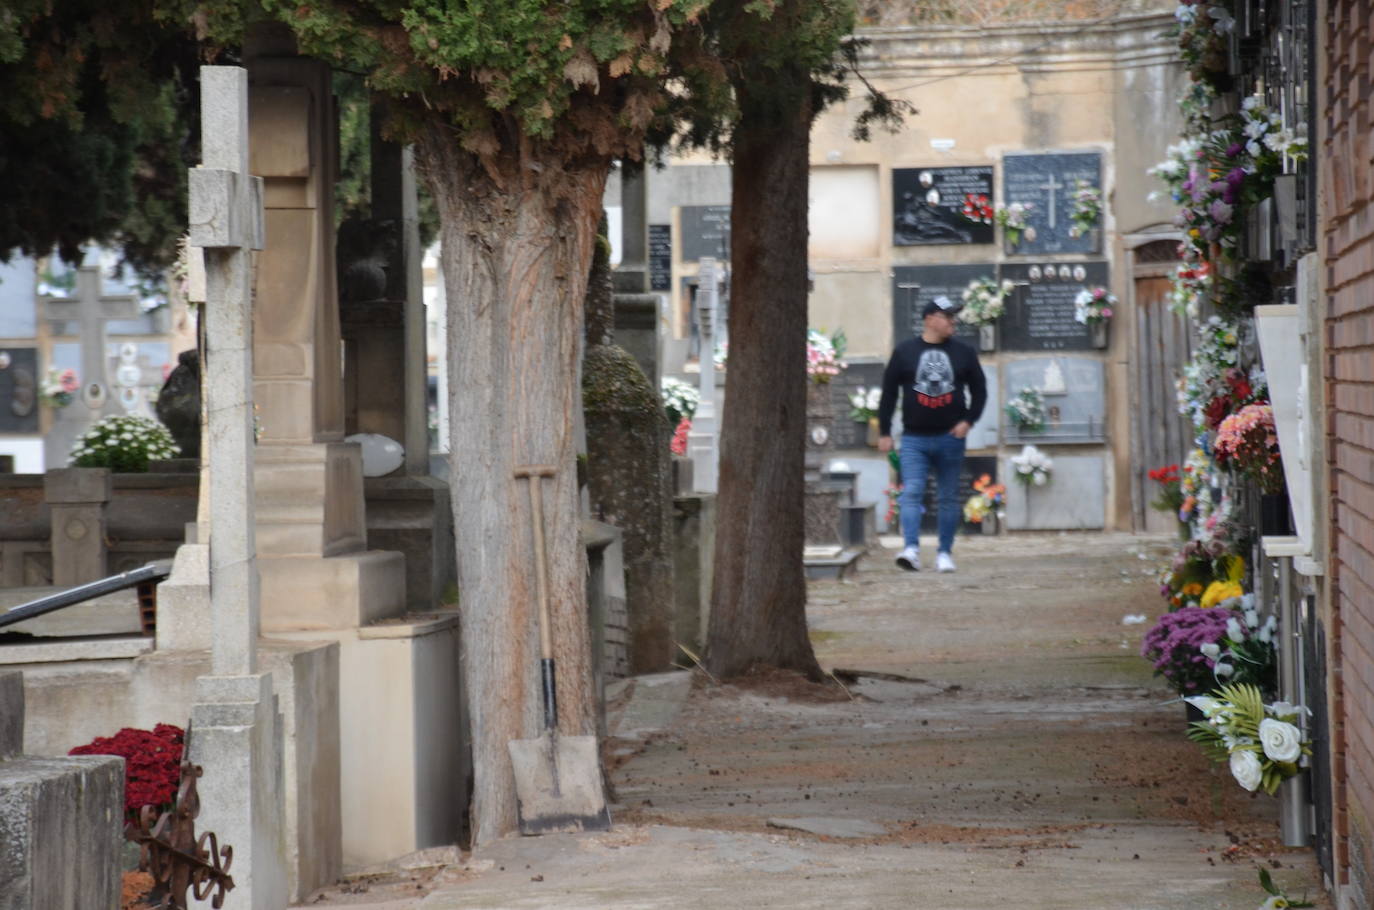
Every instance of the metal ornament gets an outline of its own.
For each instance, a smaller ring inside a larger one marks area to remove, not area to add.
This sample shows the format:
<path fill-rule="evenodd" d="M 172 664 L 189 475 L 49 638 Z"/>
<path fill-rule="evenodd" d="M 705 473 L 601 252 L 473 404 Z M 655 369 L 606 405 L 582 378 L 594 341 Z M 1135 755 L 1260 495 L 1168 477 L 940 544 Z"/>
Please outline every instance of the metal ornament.
<path fill-rule="evenodd" d="M 214 832 L 195 833 L 195 821 L 200 809 L 196 782 L 203 772 L 202 768 L 185 759 L 181 765 L 181 777 L 174 808 L 159 815 L 154 806 L 143 806 L 137 823 L 125 827 L 125 838 L 141 846 L 139 869 L 149 873 L 166 892 L 158 910 L 186 910 L 188 888 L 197 902 L 209 897 L 212 908 L 222 908 L 226 891 L 233 890 L 234 882 L 228 873 L 234 851 L 231 846 L 220 847 Z M 189 750 L 189 730 L 186 746 Z"/>

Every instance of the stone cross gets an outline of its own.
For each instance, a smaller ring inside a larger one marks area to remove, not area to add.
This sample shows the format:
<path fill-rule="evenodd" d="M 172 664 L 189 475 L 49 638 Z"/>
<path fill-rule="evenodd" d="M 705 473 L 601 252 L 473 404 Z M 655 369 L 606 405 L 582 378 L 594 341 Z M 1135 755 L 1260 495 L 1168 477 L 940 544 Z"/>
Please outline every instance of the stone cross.
<path fill-rule="evenodd" d="M 253 506 L 254 443 L 252 397 L 252 277 L 251 250 L 263 248 L 262 181 L 249 175 L 247 73 L 239 67 L 202 67 L 202 166 L 189 171 L 190 245 L 204 249 L 206 281 L 206 351 L 202 387 L 205 391 L 209 448 L 203 455 L 215 467 L 210 476 L 210 563 L 213 636 L 212 667 L 216 675 L 246 675 L 254 672 L 258 624 L 258 595 Z"/>
<path fill-rule="evenodd" d="M 1048 226 L 1052 231 L 1056 226 L 1056 190 L 1065 188 L 1066 185 L 1058 182 L 1051 174 L 1046 183 L 1039 186 L 1038 189 L 1048 190 L 1049 194 L 1048 213 Z"/>
<path fill-rule="evenodd" d="M 703 257 L 700 261 L 696 303 L 700 336 L 699 377 L 700 400 L 693 418 L 688 443 L 688 455 L 692 459 L 694 484 L 697 492 L 717 493 L 718 475 L 718 460 L 716 400 L 716 367 L 714 359 L 715 322 L 719 308 L 720 273 L 717 260 L 711 257 Z"/>
<path fill-rule="evenodd" d="M 44 317 L 51 321 L 76 321 L 80 325 L 82 400 L 92 412 L 107 412 L 110 385 L 107 376 L 107 321 L 138 318 L 139 310 L 136 298 L 128 295 L 106 296 L 101 293 L 102 275 L 97 266 L 81 266 L 77 271 L 75 298 L 66 299 L 47 299 L 44 304 Z"/>

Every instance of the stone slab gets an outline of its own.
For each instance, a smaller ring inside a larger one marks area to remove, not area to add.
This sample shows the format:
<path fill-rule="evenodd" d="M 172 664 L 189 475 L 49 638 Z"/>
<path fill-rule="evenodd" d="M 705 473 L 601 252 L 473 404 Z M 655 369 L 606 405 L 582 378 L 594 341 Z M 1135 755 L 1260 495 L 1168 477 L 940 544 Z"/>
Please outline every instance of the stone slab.
<path fill-rule="evenodd" d="M 128 589 L 86 601 L 6 627 L 4 632 L 14 632 L 43 637 L 80 637 L 98 635 L 134 635 L 142 633 L 136 589 Z M 45 586 L 0 589 L 0 612 L 64 590 L 58 587 Z"/>
<path fill-rule="evenodd" d="M 727 262 L 730 257 L 730 205 L 683 205 L 679 210 L 680 240 L 680 255 L 683 262 L 695 262 L 704 257 L 712 257 Z"/>
<path fill-rule="evenodd" d="M 863 548 L 857 547 L 843 549 L 838 556 L 803 559 L 807 580 L 842 579 L 857 570 L 858 561 L 864 554 Z"/>
<path fill-rule="evenodd" d="M 1087 286 L 1110 286 L 1110 271 L 1107 262 L 1006 264 L 1001 267 L 1001 278 L 1015 282 L 1017 290 L 1008 301 L 1007 311 L 999 322 L 999 345 L 1004 351 L 1088 350 L 1093 347 L 1091 329 L 1075 320 L 1075 296 Z"/>
<path fill-rule="evenodd" d="M 0 907 L 4 910 L 116 910 L 120 905 L 120 850 L 124 800 L 124 760 L 109 756 L 82 756 L 66 758 L 17 758 L 0 763 Z"/>
<path fill-rule="evenodd" d="M 652 734 L 669 727 L 680 711 L 691 691 L 693 674 L 690 670 L 637 676 L 629 682 L 632 687 L 629 701 L 612 728 L 612 734 L 618 738 L 643 740 Z"/>
<path fill-rule="evenodd" d="M 849 839 L 859 839 L 881 837 L 887 833 L 887 829 L 879 824 L 859 819 L 828 817 L 812 817 L 808 818 L 768 818 L 767 825 L 774 828 L 802 831 L 820 836 Z"/>
<path fill-rule="evenodd" d="M 0 760 L 21 753 L 23 746 L 25 704 L 22 673 L 15 671 L 0 672 Z"/>
<path fill-rule="evenodd" d="M 672 227 L 667 224 L 649 224 L 648 229 L 649 259 L 649 289 L 654 292 L 671 290 L 672 240 Z"/>
<path fill-rule="evenodd" d="M 38 372 L 37 349 L 30 347 L 0 347 L 0 352 L 7 356 L 8 364 L 4 369 L 0 369 L 0 433 L 29 434 L 39 432 L 41 406 L 39 402 L 39 384 L 42 378 Z"/>
<path fill-rule="evenodd" d="M 1037 433 L 1025 433 L 1008 421 L 1005 430 L 1007 444 L 1027 444 L 1102 443 L 1105 439 L 1105 362 L 1089 357 L 1062 356 L 1031 358 L 1012 361 L 1005 364 L 1007 401 L 1027 386 L 1042 391 L 1047 416 L 1045 429 Z"/>
<path fill-rule="evenodd" d="M 925 304 L 943 295 L 956 303 L 961 303 L 963 292 L 971 281 L 984 277 L 994 279 L 998 277 L 997 266 L 991 263 L 962 265 L 899 266 L 892 268 L 893 280 L 893 346 L 921 333 L 923 326 L 921 311 Z M 977 348 L 979 332 L 976 326 L 968 325 L 960 321 L 955 335 Z"/>
<path fill-rule="evenodd" d="M 971 220 L 961 214 L 966 193 L 986 197 L 990 206 L 993 195 L 993 166 L 980 166 L 911 168 L 893 169 L 893 245 L 898 246 L 966 244 L 993 244 L 995 239 L 995 226 Z"/>
<path fill-rule="evenodd" d="M 1014 481 L 1008 481 L 1006 523 L 1009 530 L 1096 530 L 1105 526 L 1105 458 L 1100 455 L 1066 455 L 1051 451 L 1053 462 L 1051 478 L 1045 486 L 1028 488 Z M 1009 463 L 1004 469 L 1007 479 L 1013 476 Z"/>
<path fill-rule="evenodd" d="M 41 643 L 6 645 L 0 646 L 0 665 L 96 660 L 115 660 L 131 658 L 153 651 L 154 641 L 150 638 L 138 638 L 65 639 L 58 643 Z"/>
<path fill-rule="evenodd" d="M 1034 240 L 1025 234 L 1019 244 L 1007 251 L 1016 254 L 1095 253 L 1100 248 L 1101 228 L 1076 238 L 1070 235 L 1073 194 L 1077 180 L 1083 180 L 1095 187 L 1101 188 L 1101 154 L 1096 152 L 1007 155 L 1003 158 L 1004 202 L 1032 205 L 1026 224 L 1035 230 Z"/>

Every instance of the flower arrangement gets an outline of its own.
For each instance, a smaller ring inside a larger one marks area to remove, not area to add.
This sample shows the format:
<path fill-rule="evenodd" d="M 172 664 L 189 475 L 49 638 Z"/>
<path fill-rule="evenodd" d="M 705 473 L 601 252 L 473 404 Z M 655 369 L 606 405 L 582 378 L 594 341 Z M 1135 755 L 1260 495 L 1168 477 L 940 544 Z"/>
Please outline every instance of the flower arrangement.
<path fill-rule="evenodd" d="M 1102 214 L 1102 199 L 1101 190 L 1088 182 L 1080 179 L 1075 182 L 1075 187 L 1072 195 L 1073 207 L 1070 213 L 1071 228 L 1069 232 L 1071 237 L 1077 238 L 1086 235 L 1100 225 Z"/>
<path fill-rule="evenodd" d="M 1052 474 L 1053 462 L 1051 458 L 1033 445 L 1026 445 L 1018 455 L 1012 456 L 1009 460 L 1018 481 L 1027 486 L 1043 486 L 1048 482 Z"/>
<path fill-rule="evenodd" d="M 1177 519 L 1183 502 L 1180 469 L 1179 464 L 1171 464 L 1164 467 L 1148 470 L 1148 478 L 1161 486 L 1158 497 L 1151 502 L 1151 507 L 1171 515 Z M 1182 472 L 1191 472 L 1191 467 L 1184 466 Z"/>
<path fill-rule="evenodd" d="M 665 411 L 669 420 L 675 427 L 680 425 L 683 420 L 691 421 L 700 402 L 700 394 L 698 389 L 690 384 L 672 377 L 665 376 L 661 378 L 660 391 Z"/>
<path fill-rule="evenodd" d="M 826 384 L 844 368 L 840 360 L 844 353 L 845 341 L 843 330 L 838 330 L 832 335 L 828 337 L 821 332 L 813 329 L 808 329 L 806 354 L 807 360 L 807 375 L 810 380 L 819 384 Z"/>
<path fill-rule="evenodd" d="M 691 420 L 684 416 L 678 423 L 675 429 L 673 437 L 670 443 L 670 450 L 672 454 L 680 456 L 685 456 L 687 452 L 688 439 L 691 427 Z"/>
<path fill-rule="evenodd" d="M 1182 546 L 1161 578 L 1160 594 L 1168 601 L 1171 609 L 1190 607 L 1203 607 L 1203 599 L 1217 582 L 1233 582 L 1238 583 L 1244 577 L 1245 562 L 1241 557 L 1228 553 L 1217 543 L 1191 540 Z M 1207 606 L 1218 603 L 1214 599 Z"/>
<path fill-rule="evenodd" d="M 1118 300 L 1106 287 L 1095 286 L 1082 289 L 1075 298 L 1075 320 L 1081 324 L 1091 325 L 1108 322 L 1112 317 Z"/>
<path fill-rule="evenodd" d="M 1204 260 L 1199 260 L 1195 255 L 1187 256 L 1192 250 L 1184 246 L 1186 259 L 1177 266 L 1174 274 L 1170 279 L 1171 288 L 1168 297 L 1172 311 L 1196 320 L 1200 314 L 1202 301 L 1207 298 L 1211 288 L 1212 268 L 1210 263 Z"/>
<path fill-rule="evenodd" d="M 1252 792 L 1259 789 L 1272 796 L 1283 781 L 1297 774 L 1311 752 L 1311 742 L 1304 740 L 1297 723 L 1305 708 L 1282 702 L 1266 704 L 1259 689 L 1251 684 L 1237 683 L 1221 687 L 1212 694 L 1186 698 L 1187 702 L 1202 711 L 1206 719 L 1192 723 L 1188 736 L 1201 746 L 1208 758 L 1218 763 L 1227 762 L 1233 776 L 1241 787 Z"/>
<path fill-rule="evenodd" d="M 1227 36 L 1234 27 L 1234 19 L 1226 8 L 1206 0 L 1181 0 L 1175 10 L 1176 34 L 1182 58 L 1190 76 L 1197 83 L 1213 85 L 1225 78 L 1227 71 Z"/>
<path fill-rule="evenodd" d="M 1213 316 L 1198 328 L 1198 338 L 1193 357 L 1183 370 L 1177 384 L 1179 413 L 1190 419 L 1196 428 L 1214 430 L 1227 415 L 1250 403 L 1267 397 L 1267 388 L 1262 370 L 1256 369 L 1247 373 L 1239 367 L 1241 332 L 1235 323 Z"/>
<path fill-rule="evenodd" d="M 1263 695 L 1271 698 L 1278 692 L 1278 658 L 1274 643 L 1277 627 L 1277 618 L 1271 615 L 1261 620 L 1255 605 L 1255 594 L 1249 593 L 1224 600 L 1215 611 L 1229 612 L 1230 616 L 1226 622 L 1226 634 L 1219 642 L 1201 646 L 1201 653 L 1213 663 L 1213 674 L 1219 682 L 1224 678 L 1231 683 L 1242 683 L 1258 687 Z"/>
<path fill-rule="evenodd" d="M 1028 216 L 1033 207 L 1032 203 L 1018 203 L 1008 205 L 999 203 L 995 208 L 994 217 L 996 224 L 1002 227 L 1010 244 L 1014 247 L 1019 245 L 1023 236 L 1030 241 L 1034 241 L 1035 237 L 1034 229 L 1028 226 Z"/>
<path fill-rule="evenodd" d="M 987 195 L 968 193 L 964 195 L 964 199 L 961 209 L 961 214 L 966 218 L 977 223 L 988 224 L 993 224 L 996 217 L 996 211 Z"/>
<path fill-rule="evenodd" d="M 1152 663 L 1156 675 L 1161 676 L 1178 692 L 1185 695 L 1208 691 L 1217 684 L 1213 670 L 1217 660 L 1215 653 L 1210 657 L 1203 650 L 1204 646 L 1217 645 L 1226 637 L 1228 620 L 1234 618 L 1229 611 L 1203 609 L 1199 607 L 1185 607 L 1161 616 L 1154 627 L 1144 635 L 1140 654 Z"/>
<path fill-rule="evenodd" d="M 1217 464 L 1231 468 L 1254 479 L 1265 493 L 1280 493 L 1285 485 L 1272 408 L 1268 403 L 1251 403 L 1223 419 L 1218 428 L 1214 447 Z"/>
<path fill-rule="evenodd" d="M 119 415 L 103 418 L 86 431 L 71 451 L 72 467 L 105 467 L 115 472 L 126 473 L 147 472 L 149 460 L 175 457 L 180 451 L 166 428 L 160 423 L 148 418 L 136 415 Z"/>
<path fill-rule="evenodd" d="M 1011 421 L 1021 432 L 1032 433 L 1040 432 L 1045 428 L 1046 414 L 1043 396 L 1039 389 L 1028 386 L 1023 388 L 1006 404 L 1005 411 Z"/>
<path fill-rule="evenodd" d="M 990 475 L 984 473 L 973 485 L 974 493 L 965 502 L 963 511 L 965 522 L 980 524 L 990 514 L 1001 515 L 1001 509 L 1005 500 L 1005 485 L 993 483 Z"/>
<path fill-rule="evenodd" d="M 962 293 L 963 307 L 959 315 L 965 323 L 975 326 L 992 323 L 1004 313 L 1006 299 L 1014 289 L 1014 283 L 1007 279 L 999 283 L 990 277 L 981 277 L 971 281 Z"/>
<path fill-rule="evenodd" d="M 877 417 L 882 391 L 881 387 L 877 386 L 867 388 L 860 386 L 849 397 L 851 408 L 850 416 L 854 420 L 860 422 L 866 422 Z"/>
<path fill-rule="evenodd" d="M 1313 908 L 1314 904 L 1305 900 L 1296 900 L 1288 897 L 1286 893 L 1275 885 L 1268 870 L 1261 867 L 1258 873 L 1259 882 L 1264 891 L 1270 895 L 1256 910 L 1282 910 L 1282 908 Z"/>
<path fill-rule="evenodd" d="M 890 529 L 896 526 L 900 511 L 900 497 L 903 487 L 899 482 L 888 486 L 885 490 L 885 494 L 888 506 L 885 518 L 887 525 Z"/>
<path fill-rule="evenodd" d="M 54 408 L 63 408 L 71 404 L 80 386 L 79 381 L 74 370 L 70 369 L 59 370 L 55 368 L 48 371 L 46 378 L 40 383 L 40 399 L 42 403 Z"/>
<path fill-rule="evenodd" d="M 112 737 L 98 737 L 88 744 L 72 748 L 68 755 L 115 755 L 125 759 L 125 809 L 127 818 L 132 822 L 144 806 L 168 807 L 173 803 L 180 780 L 180 768 L 184 744 L 183 729 L 167 724 L 159 724 L 151 731 L 123 727 Z"/>

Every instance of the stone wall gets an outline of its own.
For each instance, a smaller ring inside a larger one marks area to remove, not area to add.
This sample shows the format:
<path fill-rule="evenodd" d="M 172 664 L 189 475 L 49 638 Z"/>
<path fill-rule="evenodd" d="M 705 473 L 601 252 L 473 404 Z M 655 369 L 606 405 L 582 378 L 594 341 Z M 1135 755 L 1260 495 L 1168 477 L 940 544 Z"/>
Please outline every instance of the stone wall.
<path fill-rule="evenodd" d="M 1318 26 L 1325 80 L 1319 80 L 1319 163 L 1326 272 L 1327 467 L 1330 499 L 1329 578 L 1332 750 L 1336 863 L 1343 908 L 1374 907 L 1374 671 L 1370 671 L 1374 653 L 1374 222 L 1374 184 L 1371 180 L 1369 119 L 1374 113 L 1369 100 L 1370 42 L 1374 13 L 1364 0 L 1331 0 Z"/>

